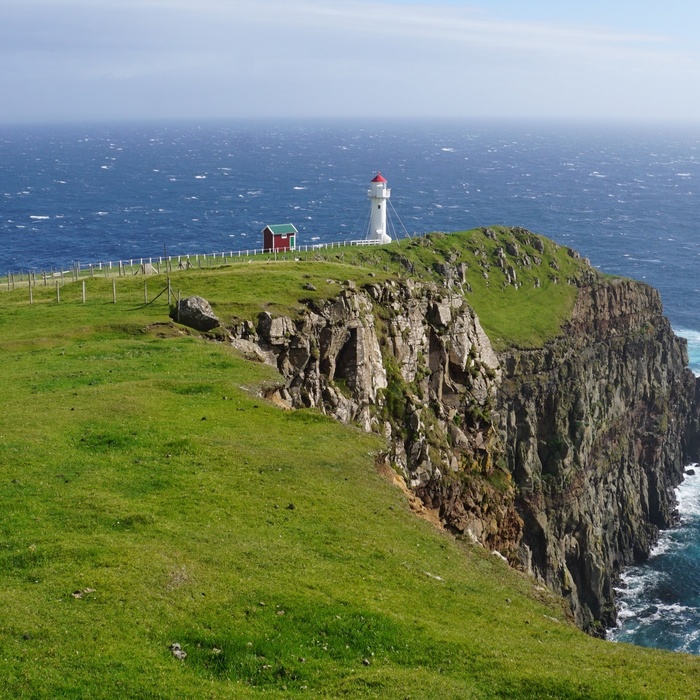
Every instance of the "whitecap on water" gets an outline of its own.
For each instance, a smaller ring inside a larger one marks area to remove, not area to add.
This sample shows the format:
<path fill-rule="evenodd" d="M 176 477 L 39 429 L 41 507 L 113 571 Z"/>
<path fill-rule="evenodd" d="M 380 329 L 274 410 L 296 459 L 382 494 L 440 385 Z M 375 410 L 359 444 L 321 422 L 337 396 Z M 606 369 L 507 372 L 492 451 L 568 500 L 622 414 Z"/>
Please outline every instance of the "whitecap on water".
<path fill-rule="evenodd" d="M 694 471 L 694 474 L 687 474 L 684 480 L 676 490 L 676 495 L 678 502 L 678 507 L 681 518 L 681 523 L 685 524 L 695 521 L 700 520 L 700 471 L 696 463 L 689 465 L 688 469 Z"/>
<path fill-rule="evenodd" d="M 681 328 L 673 329 L 677 335 L 686 339 L 688 351 L 690 368 L 696 376 L 700 376 L 700 332 L 688 329 Z"/>
<path fill-rule="evenodd" d="M 700 610 L 697 606 L 698 594 L 697 574 L 700 563 L 695 560 L 698 544 L 698 527 L 700 523 L 700 472 L 689 474 L 675 490 L 681 519 L 678 527 L 661 533 L 647 563 L 627 568 L 620 577 L 620 584 L 616 591 L 618 598 L 618 627 L 609 632 L 609 639 L 694 653 L 700 653 Z M 688 469 L 695 469 L 698 465 L 692 464 Z"/>

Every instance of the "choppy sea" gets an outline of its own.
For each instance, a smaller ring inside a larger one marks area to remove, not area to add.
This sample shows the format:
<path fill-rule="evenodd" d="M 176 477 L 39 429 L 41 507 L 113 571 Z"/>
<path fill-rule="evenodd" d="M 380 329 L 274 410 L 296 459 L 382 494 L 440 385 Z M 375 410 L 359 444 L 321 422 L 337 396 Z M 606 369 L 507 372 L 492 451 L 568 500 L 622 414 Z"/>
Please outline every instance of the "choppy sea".
<path fill-rule="evenodd" d="M 603 271 L 643 280 L 658 288 L 675 331 L 688 339 L 691 367 L 700 375 L 700 129 L 464 123 L 403 124 L 331 124 L 213 123 L 202 124 L 0 127 L 0 272 L 55 269 L 69 264 L 258 248 L 265 224 L 294 222 L 302 245 L 364 238 L 368 214 L 367 183 L 380 170 L 392 189 L 392 232 L 399 236 L 430 231 L 453 231 L 494 224 L 520 225 L 577 249 Z M 625 573 L 620 590 L 620 626 L 611 636 L 617 640 L 700 653 L 700 476 L 687 478 L 678 491 L 682 526 L 663 534 L 650 561 Z"/>

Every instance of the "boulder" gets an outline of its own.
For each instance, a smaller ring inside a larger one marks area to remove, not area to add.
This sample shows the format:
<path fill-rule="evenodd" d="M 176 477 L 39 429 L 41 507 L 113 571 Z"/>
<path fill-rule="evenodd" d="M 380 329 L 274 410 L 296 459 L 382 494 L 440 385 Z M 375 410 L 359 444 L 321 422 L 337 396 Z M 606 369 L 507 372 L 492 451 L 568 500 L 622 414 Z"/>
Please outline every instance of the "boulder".
<path fill-rule="evenodd" d="M 199 331 L 205 332 L 210 331 L 221 326 L 219 319 L 214 313 L 208 301 L 198 296 L 194 296 L 181 300 L 171 312 L 170 317 L 177 322 Z"/>

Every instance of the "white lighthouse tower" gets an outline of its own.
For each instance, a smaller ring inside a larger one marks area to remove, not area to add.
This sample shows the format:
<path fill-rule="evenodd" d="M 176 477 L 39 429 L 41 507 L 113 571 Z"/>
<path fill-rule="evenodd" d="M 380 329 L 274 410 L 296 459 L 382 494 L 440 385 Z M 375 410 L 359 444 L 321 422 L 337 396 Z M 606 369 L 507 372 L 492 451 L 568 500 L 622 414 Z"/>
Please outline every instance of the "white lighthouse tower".
<path fill-rule="evenodd" d="M 371 204 L 369 232 L 366 240 L 381 244 L 391 242 L 391 238 L 387 233 L 387 212 L 388 200 L 390 196 L 390 190 L 387 186 L 387 181 L 379 172 L 371 182 L 368 194 Z"/>

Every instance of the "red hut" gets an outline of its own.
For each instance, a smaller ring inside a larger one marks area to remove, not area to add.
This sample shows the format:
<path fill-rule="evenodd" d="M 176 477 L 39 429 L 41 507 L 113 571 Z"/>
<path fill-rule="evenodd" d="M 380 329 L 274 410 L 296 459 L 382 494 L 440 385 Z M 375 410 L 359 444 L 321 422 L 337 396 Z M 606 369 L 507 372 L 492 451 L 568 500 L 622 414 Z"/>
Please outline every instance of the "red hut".
<path fill-rule="evenodd" d="M 263 248 L 265 252 L 273 252 L 295 250 L 296 244 L 296 236 L 298 232 L 294 225 L 290 223 L 275 225 L 268 225 L 263 230 Z"/>

